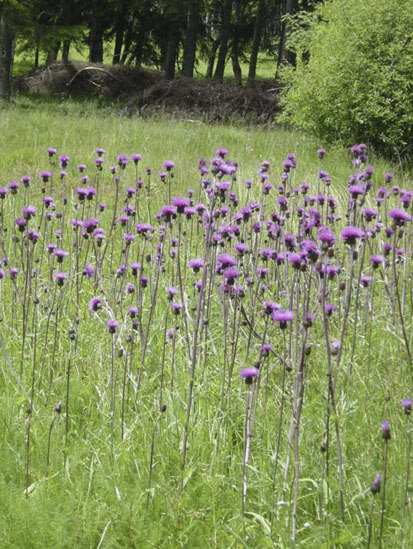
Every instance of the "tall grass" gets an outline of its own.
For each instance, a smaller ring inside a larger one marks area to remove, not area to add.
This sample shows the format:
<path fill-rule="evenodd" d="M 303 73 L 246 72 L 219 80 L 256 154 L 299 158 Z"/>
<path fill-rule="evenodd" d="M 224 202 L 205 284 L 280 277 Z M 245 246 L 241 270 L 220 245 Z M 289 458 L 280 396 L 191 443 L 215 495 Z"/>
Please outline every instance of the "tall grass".
<path fill-rule="evenodd" d="M 252 214 L 253 222 L 265 221 L 273 210 L 280 214 L 277 191 L 286 155 L 295 152 L 297 164 L 288 177 L 292 188 L 307 180 L 315 193 L 320 166 L 331 175 L 340 228 L 359 217 L 359 209 L 348 209 L 348 176 L 354 172 L 349 152 L 286 130 L 214 126 L 177 119 L 132 119 L 120 117 L 115 107 L 94 102 L 38 100 L 18 96 L 13 106 L 1 112 L 0 159 L 0 187 L 29 173 L 33 178 L 29 189 L 6 197 L 1 227 L 2 256 L 10 258 L 1 284 L 0 473 L 0 534 L 4 547 L 289 547 L 294 537 L 295 547 L 364 547 L 369 539 L 389 547 L 410 547 L 413 537 L 409 494 L 410 424 L 400 400 L 412 396 L 406 345 L 400 330 L 400 312 L 411 342 L 411 228 L 404 231 L 405 263 L 395 260 L 371 275 L 375 279 L 363 285 L 360 272 L 373 273 L 365 258 L 384 243 L 384 233 L 344 246 L 336 228 L 336 257 L 345 286 L 318 276 L 331 261 L 325 249 L 318 264 L 308 262 L 306 271 L 295 270 L 286 259 L 290 254 L 281 241 L 240 226 L 251 253 L 236 266 L 246 297 L 234 296 L 220 278 L 229 276 L 220 252 L 234 253 L 231 239 L 216 251 L 211 225 L 198 225 L 184 216 L 170 223 L 164 216 L 160 234 L 153 215 L 172 197 L 183 197 L 190 188 L 211 213 L 224 204 L 233 212 L 256 200 L 263 210 Z M 82 184 L 75 165 L 84 163 L 96 189 L 94 160 L 97 146 L 106 149 L 104 169 L 99 175 L 99 202 L 107 202 L 106 210 L 97 214 L 107 237 L 102 247 L 78 234 L 69 221 L 94 216 L 94 200 L 82 207 L 74 190 Z M 212 158 L 220 145 L 226 147 L 239 168 L 230 185 L 240 200 L 233 206 L 225 190 L 209 197 L 199 186 L 198 158 Z M 52 191 L 49 181 L 43 194 L 39 171 L 49 169 L 48 146 L 70 157 L 64 193 L 56 164 Z M 24 247 L 14 220 L 27 203 L 38 207 L 30 226 L 40 225 L 37 245 Z M 125 204 L 135 205 L 141 221 L 155 226 L 152 238 L 115 222 Z M 374 169 L 374 197 L 387 172 L 394 171 L 397 185 L 412 189 L 408 177 L 379 158 L 368 158 Z M 391 424 L 391 439 L 385 441 L 386 492 L 372 504 L 371 483 L 383 470 L 383 442 L 380 424 L 384 418 Z M 249 287 L 247 278 L 265 267 L 260 249 L 274 246 L 285 255 L 278 267 L 268 260 L 269 273 Z M 295 313 L 282 329 L 277 315 L 263 313 L 263 299 L 278 302 Z M 65 221 L 47 221 L 41 198 L 52 193 Z M 109 168 L 120 154 L 142 154 L 135 173 L 133 162 L 111 174 Z M 147 287 L 128 270 L 125 276 L 118 267 L 139 260 L 148 278 Z M 45 246 L 52 241 L 70 253 L 58 268 Z M 257 172 L 266 160 L 274 188 L 265 196 Z M 143 183 L 137 198 L 125 200 L 125 188 L 135 185 L 136 171 Z M 170 158 L 176 165 L 162 183 L 157 174 Z M 92 296 L 100 296 L 102 308 L 93 314 L 87 306 Z M 198 274 L 191 271 L 189 259 L 202 258 L 205 265 Z M 175 313 L 166 294 L 166 286 L 176 286 Z M 53 278 L 58 269 L 69 274 L 61 288 Z M 96 275 L 90 278 L 81 274 L 86 263 L 93 263 Z M 149 186 L 145 167 L 152 167 L 149 210 L 145 197 Z M 8 267 L 21 267 L 15 286 L 10 278 Z M 323 144 L 328 152 L 321 164 L 316 149 Z M 338 307 L 330 316 L 322 311 L 329 302 Z M 129 231 L 136 236 L 129 246 L 121 236 Z M 111 318 L 120 322 L 111 333 L 105 323 Z M 137 307 L 136 318 L 125 313 L 131 302 Z M 389 196 L 389 208 L 398 204 L 398 195 Z M 272 345 L 268 355 L 259 350 L 264 342 Z M 248 177 L 255 181 L 250 191 L 243 183 Z M 135 285 L 134 294 L 126 294 L 126 283 Z M 28 265 L 39 272 L 32 279 Z M 291 233 L 298 229 L 284 220 Z M 198 292 L 192 283 L 203 280 Z M 63 228 L 59 241 L 54 231 Z"/>

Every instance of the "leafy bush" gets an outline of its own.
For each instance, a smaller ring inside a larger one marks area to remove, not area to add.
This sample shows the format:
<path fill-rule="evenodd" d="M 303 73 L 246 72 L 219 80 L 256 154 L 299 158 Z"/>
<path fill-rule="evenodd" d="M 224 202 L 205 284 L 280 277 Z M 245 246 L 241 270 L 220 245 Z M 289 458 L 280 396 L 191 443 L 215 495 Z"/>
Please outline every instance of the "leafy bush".
<path fill-rule="evenodd" d="M 286 66 L 283 72 L 283 79 L 286 85 L 282 96 L 283 112 L 281 119 L 307 131 L 311 131 L 327 140 L 340 138 L 350 143 L 367 140 L 378 149 L 391 154 L 405 154 L 413 144 L 413 2 L 406 0 L 327 0 L 305 19 L 301 18 L 298 23 L 302 30 L 301 34 L 297 30 L 297 20 L 294 31 L 292 47 L 297 51 L 297 67 Z"/>

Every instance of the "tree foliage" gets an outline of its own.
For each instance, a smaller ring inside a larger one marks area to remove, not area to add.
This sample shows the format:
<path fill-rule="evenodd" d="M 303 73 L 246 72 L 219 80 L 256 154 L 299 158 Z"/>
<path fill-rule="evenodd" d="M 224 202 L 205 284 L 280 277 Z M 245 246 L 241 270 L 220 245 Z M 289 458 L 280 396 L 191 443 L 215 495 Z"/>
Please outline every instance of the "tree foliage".
<path fill-rule="evenodd" d="M 367 139 L 376 147 L 389 153 L 403 153 L 413 146 L 413 1 L 405 0 L 328 0 L 311 14 L 300 18 L 291 36 L 298 58 L 296 67 L 289 66 L 284 69 L 283 76 L 286 85 L 282 101 L 284 108 L 282 118 L 300 128 L 314 132 L 326 140 L 341 138 L 349 143 Z"/>

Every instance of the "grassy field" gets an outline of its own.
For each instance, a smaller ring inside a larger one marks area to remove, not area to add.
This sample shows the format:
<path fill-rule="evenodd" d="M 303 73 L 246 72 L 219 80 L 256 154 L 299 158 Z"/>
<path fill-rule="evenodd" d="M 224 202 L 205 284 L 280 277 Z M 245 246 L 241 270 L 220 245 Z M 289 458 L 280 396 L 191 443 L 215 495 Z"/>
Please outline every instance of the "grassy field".
<path fill-rule="evenodd" d="M 375 167 L 371 189 L 362 164 L 353 167 L 348 147 L 323 143 L 285 129 L 211 125 L 174 119 L 136 119 L 120 117 L 115 106 L 94 101 L 48 100 L 17 96 L 11 106 L 1 111 L 0 184 L 8 192 L 1 201 L 0 400 L 0 532 L 2 547 L 315 547 L 377 547 L 410 547 L 413 542 L 410 472 L 411 417 L 400 401 L 412 396 L 412 222 L 397 226 L 388 213 L 400 207 L 400 189 L 413 189 L 409 174 L 371 154 L 367 162 Z M 154 217 L 174 197 L 185 197 L 192 188 L 194 204 L 203 203 L 214 221 L 178 212 L 186 200 L 176 201 L 174 219 Z M 221 150 L 221 171 L 203 175 L 211 181 L 201 186 L 198 163 L 203 156 L 209 169 L 219 147 L 228 148 L 228 156 Z M 357 172 L 364 191 L 349 207 L 348 178 Z M 360 225 L 366 231 L 346 243 L 341 240 L 344 226 Z M 379 209 L 376 200 L 388 172 L 395 176 Z M 105 235 L 102 245 L 84 222 L 95 218 Z M 9 184 L 27 174 L 32 178 L 27 189 L 22 182 L 14 195 Z M 335 235 L 335 244 L 322 245 L 323 225 Z M 95 169 L 97 147 L 105 148 L 103 170 Z M 280 324 L 276 309 L 292 311 L 293 319 Z M 329 211 L 319 193 L 335 197 L 336 209 Z M 91 187 L 97 194 L 81 201 L 78 189 Z M 366 205 L 380 210 L 373 221 L 366 221 Z M 205 266 L 194 272 L 188 260 L 202 258 Z M 227 262 L 222 253 L 236 259 L 232 281 Z M 317 247 L 317 258 L 307 251 L 302 241 L 310 241 Z M 380 473 L 380 492 L 374 495 L 370 486 Z M 68 167 L 59 168 L 57 156 L 69 155 Z M 294 152 L 297 166 L 285 167 L 282 163 Z M 331 187 L 319 178 L 319 168 L 329 173 Z M 231 217 L 249 204 L 239 225 Z M 242 240 L 248 249 L 244 258 L 235 250 Z M 90 311 L 93 297 L 101 299 L 101 309 Z M 52 183 L 38 176 L 44 170 L 53 172 Z M 37 208 L 31 218 L 21 209 L 29 204 Z M 374 254 L 384 258 L 375 270 L 370 259 Z M 118 221 L 124 207 L 131 207 L 124 223 Z M 119 154 L 128 156 L 128 166 L 119 167 Z M 328 151 L 322 161 L 316 153 L 322 145 Z M 132 262 L 140 262 L 137 278 L 131 271 Z M 176 163 L 170 172 L 162 165 L 167 159 Z M 138 153 L 143 157 L 136 166 L 129 156 Z M 47 147 L 57 148 L 57 155 L 48 158 Z M 318 220 L 306 231 L 302 221 Z M 49 208 L 44 207 L 46 195 L 54 198 Z M 303 194 L 302 182 L 310 183 L 308 194 Z M 106 321 L 117 320 L 112 334 Z M 59 261 L 56 248 L 68 252 Z M 273 183 L 265 195 L 262 182 Z M 263 260 L 262 248 L 274 259 Z M 261 345 L 272 345 L 267 357 Z M 330 267 L 339 273 L 322 276 Z M 169 286 L 177 293 L 168 301 Z M 290 233 L 297 243 L 287 246 Z M 59 286 L 57 272 L 66 275 Z M 266 177 L 264 160 L 271 164 Z M 281 198 L 287 197 L 289 215 Z M 153 228 L 134 227 L 145 222 Z M 384 257 L 385 243 L 392 248 Z"/>

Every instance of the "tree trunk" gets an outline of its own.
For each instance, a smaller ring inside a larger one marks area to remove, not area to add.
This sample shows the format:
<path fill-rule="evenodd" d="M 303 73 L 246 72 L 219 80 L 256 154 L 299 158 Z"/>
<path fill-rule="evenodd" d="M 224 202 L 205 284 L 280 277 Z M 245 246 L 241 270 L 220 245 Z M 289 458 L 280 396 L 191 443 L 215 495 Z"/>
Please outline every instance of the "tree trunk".
<path fill-rule="evenodd" d="M 12 72 L 15 44 L 15 32 L 11 25 L 9 14 L 3 9 L 0 13 L 0 99 L 9 99 L 11 95 L 11 90 Z"/>
<path fill-rule="evenodd" d="M 121 59 L 121 55 L 124 36 L 125 30 L 125 25 L 127 14 L 127 6 L 125 2 L 122 2 L 121 8 L 117 14 L 116 18 L 115 27 L 115 42 L 112 63 L 114 65 L 119 63 Z"/>
<path fill-rule="evenodd" d="M 228 47 L 228 42 L 230 31 L 231 18 L 232 10 L 232 0 L 224 0 L 221 23 L 220 42 L 220 47 L 218 57 L 217 65 L 215 70 L 214 79 L 222 83 L 225 69 L 226 58 Z"/>
<path fill-rule="evenodd" d="M 142 65 L 143 51 L 143 41 L 145 38 L 143 34 L 139 33 L 138 35 L 136 44 L 134 48 L 133 57 L 135 61 L 135 66 L 137 67 L 141 67 Z"/>
<path fill-rule="evenodd" d="M 192 78 L 193 76 L 195 63 L 198 32 L 199 8 L 198 0 L 190 0 L 188 9 L 186 37 L 185 41 L 183 57 L 182 75 L 188 77 Z"/>
<path fill-rule="evenodd" d="M 172 22 L 170 26 L 166 56 L 165 65 L 165 77 L 168 81 L 174 79 L 175 75 L 175 67 L 176 59 L 179 43 L 179 32 L 178 27 L 176 22 Z"/>
<path fill-rule="evenodd" d="M 73 6 L 71 0 L 61 0 L 61 13 L 59 19 L 59 24 L 65 27 L 70 27 L 72 23 L 72 12 Z M 62 63 L 67 64 L 69 60 L 69 55 L 71 40 L 66 38 L 63 42 L 62 51 Z"/>
<path fill-rule="evenodd" d="M 284 19 L 281 26 L 280 40 L 278 50 L 277 64 L 276 69 L 275 77 L 276 83 L 279 79 L 279 70 L 282 64 L 286 58 L 286 54 L 287 28 L 287 21 Z M 294 0 L 286 0 L 285 5 L 285 9 L 283 12 L 282 16 L 292 13 L 294 5 Z"/>
<path fill-rule="evenodd" d="M 38 68 L 39 66 L 39 46 L 37 45 L 36 44 L 35 49 L 34 64 L 34 68 Z"/>
<path fill-rule="evenodd" d="M 121 56 L 121 52 L 123 43 L 124 30 L 122 27 L 118 27 L 116 32 L 114 50 L 113 54 L 112 63 L 113 65 L 118 64 L 119 64 Z"/>
<path fill-rule="evenodd" d="M 258 55 L 261 42 L 262 30 L 263 25 L 266 12 L 266 0 L 259 0 L 258 3 L 257 10 L 254 27 L 253 37 L 249 67 L 248 80 L 248 85 L 253 85 L 255 81 Z"/>
<path fill-rule="evenodd" d="M 211 79 L 213 75 L 213 71 L 215 62 L 216 54 L 217 53 L 220 41 L 220 37 L 218 36 L 213 42 L 210 54 L 208 60 L 208 64 L 207 68 L 206 77 L 207 79 Z"/>
<path fill-rule="evenodd" d="M 66 64 L 69 62 L 69 58 L 70 44 L 71 44 L 70 40 L 66 40 L 63 42 L 62 57 L 62 61 L 65 65 Z"/>
<path fill-rule="evenodd" d="M 57 42 L 55 45 L 50 48 L 47 54 L 46 61 L 46 66 L 49 66 L 57 62 L 58 53 L 60 48 L 60 42 Z"/>
<path fill-rule="evenodd" d="M 234 75 L 237 85 L 242 86 L 242 72 L 241 67 L 239 61 L 239 42 L 241 34 L 242 13 L 241 6 L 241 0 L 235 0 L 234 9 L 235 7 L 235 21 L 233 33 L 232 47 L 231 54 L 232 66 Z"/>
<path fill-rule="evenodd" d="M 128 19 L 126 27 L 126 32 L 125 34 L 123 51 L 120 62 L 123 66 L 126 62 L 127 58 L 131 52 L 132 41 L 134 34 L 134 18 L 133 16 Z"/>
<path fill-rule="evenodd" d="M 103 31 L 102 26 L 100 21 L 95 17 L 90 28 L 89 41 L 89 61 L 95 63 L 103 63 Z"/>

